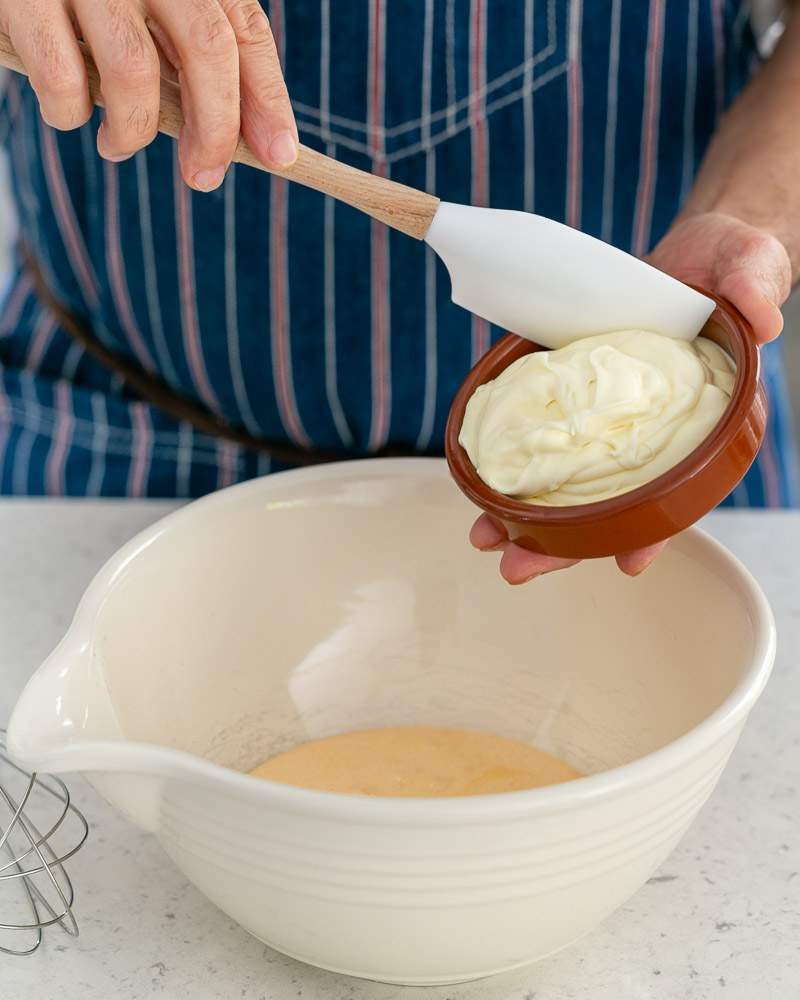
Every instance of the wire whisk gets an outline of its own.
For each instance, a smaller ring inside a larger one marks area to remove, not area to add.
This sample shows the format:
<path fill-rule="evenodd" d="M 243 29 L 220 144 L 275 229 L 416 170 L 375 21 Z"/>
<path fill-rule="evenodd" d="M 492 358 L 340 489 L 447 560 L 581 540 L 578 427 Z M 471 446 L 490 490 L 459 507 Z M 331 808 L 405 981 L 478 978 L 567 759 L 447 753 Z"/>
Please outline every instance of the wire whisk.
<path fill-rule="evenodd" d="M 6 753 L 5 730 L 0 729 L 0 932 L 10 932 L 0 934 L 0 953 L 18 956 L 32 954 L 40 946 L 45 928 L 58 924 L 70 936 L 78 936 L 78 926 L 72 911 L 75 890 L 63 864 L 83 846 L 88 834 L 88 825 L 82 813 L 71 803 L 69 791 L 63 781 L 55 777 L 27 772 L 12 761 Z"/>

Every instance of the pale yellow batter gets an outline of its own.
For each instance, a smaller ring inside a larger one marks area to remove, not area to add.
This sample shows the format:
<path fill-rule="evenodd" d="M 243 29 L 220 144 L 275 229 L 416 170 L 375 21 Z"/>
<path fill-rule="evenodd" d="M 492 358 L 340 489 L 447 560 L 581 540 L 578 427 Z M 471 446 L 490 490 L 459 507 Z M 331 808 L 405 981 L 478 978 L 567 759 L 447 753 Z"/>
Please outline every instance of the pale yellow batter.
<path fill-rule="evenodd" d="M 253 776 L 300 787 L 349 794 L 401 797 L 433 797 L 466 796 L 514 791 L 565 782 L 581 776 L 577 770 L 555 757 L 520 741 L 476 731 L 418 726 L 404 726 L 349 732 L 305 743 L 271 758 L 250 772 Z"/>

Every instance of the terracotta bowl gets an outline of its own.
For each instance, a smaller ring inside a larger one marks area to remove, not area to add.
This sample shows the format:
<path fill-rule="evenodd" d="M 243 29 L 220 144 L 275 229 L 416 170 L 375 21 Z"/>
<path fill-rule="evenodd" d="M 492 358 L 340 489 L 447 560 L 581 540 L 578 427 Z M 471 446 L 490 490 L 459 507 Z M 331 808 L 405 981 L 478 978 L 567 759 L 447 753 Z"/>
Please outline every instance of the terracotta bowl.
<path fill-rule="evenodd" d="M 544 349 L 511 333 L 494 345 L 471 370 L 452 403 L 446 431 L 446 454 L 451 474 L 466 497 L 506 528 L 511 539 L 535 552 L 570 558 L 596 558 L 622 553 L 663 541 L 691 525 L 721 502 L 742 479 L 755 458 L 764 437 L 767 417 L 767 397 L 759 378 L 760 358 L 749 324 L 733 305 L 702 289 L 718 306 L 701 333 L 724 348 L 736 362 L 736 378 L 732 398 L 718 425 L 703 443 L 672 469 L 639 488 L 607 500 L 587 504 L 555 507 L 531 504 L 498 493 L 483 483 L 458 440 L 467 402 L 478 386 L 493 379 L 521 356 Z"/>

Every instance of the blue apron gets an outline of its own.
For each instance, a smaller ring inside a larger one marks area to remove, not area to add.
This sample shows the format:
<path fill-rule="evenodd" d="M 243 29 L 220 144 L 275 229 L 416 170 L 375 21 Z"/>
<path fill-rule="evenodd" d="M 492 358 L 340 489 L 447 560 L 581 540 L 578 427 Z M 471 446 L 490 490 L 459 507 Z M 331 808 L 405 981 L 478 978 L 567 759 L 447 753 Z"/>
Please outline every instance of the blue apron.
<path fill-rule="evenodd" d="M 451 304 L 447 274 L 429 249 L 330 199 L 248 168 L 234 167 L 218 193 L 193 194 L 180 181 L 173 142 L 161 137 L 130 161 L 115 166 L 98 159 L 93 143 L 98 120 L 70 134 L 56 133 L 39 120 L 33 91 L 17 76 L 8 81 L 3 113 L 21 227 L 52 289 L 104 344 L 253 435 L 365 455 L 391 444 L 438 455 L 449 404 L 466 371 L 500 332 Z M 661 237 L 681 204 L 721 115 L 756 65 L 755 45 L 743 0 L 395 0 L 333 6 L 330 0 L 275 0 L 268 4 L 303 142 L 347 162 L 456 201 L 533 211 L 580 228 L 635 253 L 644 253 Z M 66 334 L 36 296 L 22 268 L 7 294 L 0 324 L 0 490 L 5 493 L 97 495 L 193 496 L 278 467 L 263 455 L 193 430 L 138 399 Z M 785 506 L 796 498 L 796 471 L 780 354 L 771 347 L 763 353 L 773 413 L 762 458 L 732 501 Z"/>

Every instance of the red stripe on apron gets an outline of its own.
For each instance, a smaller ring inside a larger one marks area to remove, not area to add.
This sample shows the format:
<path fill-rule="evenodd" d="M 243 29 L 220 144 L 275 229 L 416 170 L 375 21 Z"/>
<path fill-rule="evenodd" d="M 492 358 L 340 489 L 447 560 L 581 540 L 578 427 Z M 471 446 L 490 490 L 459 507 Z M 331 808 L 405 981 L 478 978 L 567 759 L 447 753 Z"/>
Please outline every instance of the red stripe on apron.
<path fill-rule="evenodd" d="M 55 138 L 51 128 L 41 122 L 40 127 L 46 179 L 53 203 L 56 218 L 72 269 L 87 305 L 93 310 L 97 309 L 99 304 L 98 284 L 91 265 L 89 255 L 75 215 L 74 207 L 68 191 Z"/>
<path fill-rule="evenodd" d="M 189 190 L 181 177 L 176 155 L 174 166 L 174 192 L 176 211 L 180 305 L 183 345 L 194 386 L 200 398 L 212 409 L 219 412 L 219 403 L 210 383 L 202 352 L 195 284 L 194 241 Z"/>
<path fill-rule="evenodd" d="M 372 412 L 368 450 L 375 451 L 384 446 L 389 435 L 391 399 L 389 272 L 389 234 L 386 226 L 374 220 L 371 223 L 371 356 L 372 378 Z M 370 23 L 368 89 L 368 121 L 370 128 L 370 143 L 374 172 L 381 176 L 388 176 L 388 169 L 384 159 L 385 37 L 385 0 L 371 0 Z"/>
<path fill-rule="evenodd" d="M 273 177 L 270 186 L 270 263 L 271 346 L 276 401 L 281 421 L 288 436 L 294 443 L 303 447 L 311 447 L 311 441 L 305 430 L 298 411 L 294 386 L 291 350 L 291 333 L 289 311 L 288 230 L 288 181 Z M 284 50 L 284 17 L 283 0 L 274 0 L 270 5 L 270 22 L 279 55 L 283 60 Z"/>
<path fill-rule="evenodd" d="M 489 161 L 487 135 L 487 122 L 485 117 L 486 91 L 486 0 L 471 0 L 470 13 L 470 48 L 469 85 L 471 97 L 470 121 L 472 175 L 471 182 L 471 200 L 474 205 L 483 207 L 489 204 Z M 490 324 L 483 318 L 473 315 L 471 326 L 472 364 L 487 351 L 490 339 Z"/>
<path fill-rule="evenodd" d="M 567 77 L 568 117 L 568 165 L 566 219 L 568 225 L 579 228 L 581 224 L 582 173 L 583 105 L 581 54 L 582 0 L 574 0 L 571 9 L 569 51 L 569 64 Z"/>
<path fill-rule="evenodd" d="M 46 460 L 45 473 L 46 492 L 50 496 L 63 496 L 66 491 L 65 467 L 75 421 L 72 406 L 70 385 L 61 379 L 55 386 L 55 399 L 58 418 L 56 422 L 52 448 Z"/>
<path fill-rule="evenodd" d="M 108 161 L 104 161 L 105 193 L 106 251 L 107 256 L 109 279 L 115 306 L 122 328 L 139 363 L 147 370 L 155 371 L 156 367 L 138 325 L 134 314 L 126 278 L 120 231 L 119 190 L 117 167 Z"/>
<path fill-rule="evenodd" d="M 661 90 L 661 70 L 663 46 L 664 0 L 651 0 L 646 66 L 644 103 L 640 160 L 640 176 L 637 197 L 632 244 L 634 253 L 641 257 L 649 248 L 652 215 L 657 176 L 659 113 Z"/>

